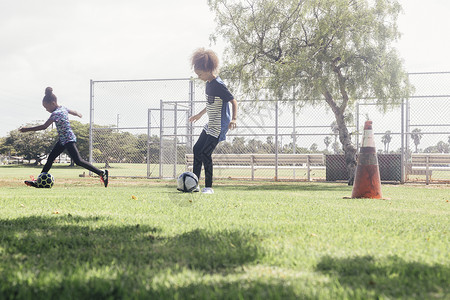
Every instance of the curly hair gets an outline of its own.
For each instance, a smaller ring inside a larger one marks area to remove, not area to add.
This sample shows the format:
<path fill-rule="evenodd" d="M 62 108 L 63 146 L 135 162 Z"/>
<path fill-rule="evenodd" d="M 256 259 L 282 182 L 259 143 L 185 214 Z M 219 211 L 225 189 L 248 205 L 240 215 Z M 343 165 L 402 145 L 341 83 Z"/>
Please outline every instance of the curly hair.
<path fill-rule="evenodd" d="M 219 64 L 219 60 L 216 53 L 213 51 L 208 49 L 200 48 L 199 48 L 192 54 L 191 61 L 192 66 L 195 70 L 199 70 L 209 72 L 213 72 L 217 71 Z"/>

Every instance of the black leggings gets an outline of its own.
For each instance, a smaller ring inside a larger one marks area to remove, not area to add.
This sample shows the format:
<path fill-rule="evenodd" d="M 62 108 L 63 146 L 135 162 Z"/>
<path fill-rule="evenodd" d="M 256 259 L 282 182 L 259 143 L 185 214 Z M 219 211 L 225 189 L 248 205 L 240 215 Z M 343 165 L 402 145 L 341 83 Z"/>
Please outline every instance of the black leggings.
<path fill-rule="evenodd" d="M 97 168 L 88 162 L 82 159 L 79 153 L 75 142 L 70 142 L 64 145 L 63 146 L 59 140 L 53 148 L 51 152 L 48 157 L 47 161 L 42 170 L 42 172 L 48 172 L 51 168 L 55 159 L 67 148 L 69 155 L 77 165 L 82 167 L 90 171 L 95 173 L 100 176 L 104 173 L 104 172 Z"/>
<path fill-rule="evenodd" d="M 205 187 L 212 187 L 213 172 L 212 153 L 216 147 L 218 143 L 218 139 L 208 134 L 203 130 L 199 138 L 193 148 L 194 157 L 193 168 L 193 172 L 200 180 L 200 176 L 202 165 L 203 164 L 205 172 Z"/>

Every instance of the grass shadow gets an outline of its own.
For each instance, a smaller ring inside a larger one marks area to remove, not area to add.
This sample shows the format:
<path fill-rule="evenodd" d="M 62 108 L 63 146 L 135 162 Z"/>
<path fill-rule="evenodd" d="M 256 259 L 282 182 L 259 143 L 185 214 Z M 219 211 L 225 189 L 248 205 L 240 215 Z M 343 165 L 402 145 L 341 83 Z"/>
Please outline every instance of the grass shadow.
<path fill-rule="evenodd" d="M 432 265 L 423 264 L 418 262 L 408 262 L 396 256 L 391 256 L 384 258 L 376 259 L 371 256 L 363 256 L 344 258 L 335 258 L 325 255 L 317 265 L 316 270 L 332 277 L 336 277 L 341 285 L 346 286 L 352 289 L 360 289 L 371 291 L 375 298 L 414 298 L 418 299 L 441 298 L 448 296 L 450 284 L 450 270 L 449 266 L 436 264 Z"/>
<path fill-rule="evenodd" d="M 22 164 L 16 165 L 10 164 L 12 165 L 2 165 L 1 168 L 8 169 L 42 169 L 44 166 L 44 164 L 37 165 L 33 164 Z M 52 165 L 52 169 L 84 169 L 81 167 L 76 165 L 64 164 L 63 164 L 56 163 Z"/>
<path fill-rule="evenodd" d="M 0 220 L 0 267 L 2 271 L 0 275 L 0 298 L 60 298 L 66 296 L 70 298 L 97 298 L 116 297 L 120 298 L 143 288 L 146 282 L 151 282 L 153 277 L 163 272 L 177 273 L 181 270 L 188 270 L 208 274 L 229 274 L 235 272 L 236 267 L 258 260 L 264 254 L 258 245 L 258 236 L 241 231 L 229 231 L 211 232 L 202 229 L 198 229 L 173 236 L 165 236 L 158 226 L 139 225 L 111 225 L 109 218 L 99 217 L 59 216 L 47 217 L 34 216 L 15 219 Z M 91 278 L 80 277 L 76 274 L 88 274 L 105 268 L 115 275 L 112 279 L 102 276 L 95 276 Z M 152 291 L 161 294 L 175 295 L 178 291 L 177 287 L 168 287 Z M 58 274 L 58 280 L 48 281 L 54 274 Z M 32 279 L 24 280 L 27 275 L 33 274 Z M 213 291 L 214 287 L 202 287 Z"/>

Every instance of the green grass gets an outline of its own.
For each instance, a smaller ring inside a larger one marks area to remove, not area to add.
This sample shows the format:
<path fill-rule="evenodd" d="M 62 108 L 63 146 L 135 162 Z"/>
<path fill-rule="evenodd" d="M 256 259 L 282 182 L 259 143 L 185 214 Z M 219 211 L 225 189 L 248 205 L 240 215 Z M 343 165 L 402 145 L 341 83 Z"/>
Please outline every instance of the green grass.
<path fill-rule="evenodd" d="M 0 167 L 0 299 L 102 299 L 106 298 L 157 299 L 382 299 L 404 298 L 411 299 L 449 299 L 450 273 L 449 233 L 450 217 L 450 186 L 415 186 L 383 185 L 383 195 L 391 200 L 359 199 L 342 199 L 351 194 L 351 187 L 342 184 L 245 182 L 221 181 L 216 184 L 214 195 L 184 194 L 176 192 L 173 181 L 113 179 L 107 189 L 103 188 L 97 178 L 80 178 L 81 169 L 57 167 L 51 171 L 58 181 L 53 189 L 34 189 L 22 185 L 29 174 L 38 175 L 40 168 L 14 167 Z"/>

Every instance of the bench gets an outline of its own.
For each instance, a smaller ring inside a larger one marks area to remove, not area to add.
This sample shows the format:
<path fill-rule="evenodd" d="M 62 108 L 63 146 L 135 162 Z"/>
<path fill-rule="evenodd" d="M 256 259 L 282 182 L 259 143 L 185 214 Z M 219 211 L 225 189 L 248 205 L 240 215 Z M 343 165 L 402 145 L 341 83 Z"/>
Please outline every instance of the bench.
<path fill-rule="evenodd" d="M 431 181 L 432 171 L 444 168 L 450 168 L 450 154 L 432 153 L 421 153 L 419 154 L 411 154 L 411 160 L 410 165 L 407 172 L 411 175 L 426 175 L 426 185 Z"/>
<path fill-rule="evenodd" d="M 212 157 L 214 168 L 230 169 L 235 168 L 251 168 L 251 179 L 254 180 L 255 176 L 254 174 L 256 169 L 267 168 L 274 169 L 276 165 L 280 168 L 296 169 L 297 168 L 306 168 L 307 172 L 307 181 L 311 180 L 310 174 L 313 167 L 318 165 L 324 167 L 325 162 L 323 154 L 278 154 L 278 159 L 275 154 L 213 154 Z M 185 154 L 186 167 L 186 171 L 191 170 L 193 165 L 193 154 Z"/>

